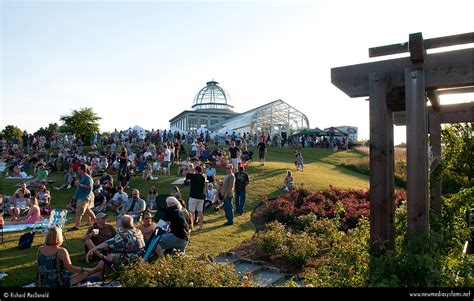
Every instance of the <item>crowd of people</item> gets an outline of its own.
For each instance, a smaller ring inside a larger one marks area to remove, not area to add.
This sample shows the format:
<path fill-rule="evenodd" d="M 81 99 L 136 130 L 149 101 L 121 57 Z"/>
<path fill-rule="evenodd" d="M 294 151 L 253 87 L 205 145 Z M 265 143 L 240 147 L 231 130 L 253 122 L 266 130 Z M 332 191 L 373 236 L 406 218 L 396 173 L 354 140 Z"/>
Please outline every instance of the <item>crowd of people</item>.
<path fill-rule="evenodd" d="M 209 208 L 216 210 L 223 208 L 226 219 L 225 226 L 233 225 L 235 215 L 243 215 L 245 211 L 246 191 L 251 179 L 245 171 L 248 142 L 257 147 L 261 166 L 265 164 L 267 149 L 273 145 L 269 135 L 261 134 L 258 138 L 247 133 L 226 135 L 225 146 L 207 150 L 214 143 L 205 135 L 182 135 L 178 132 L 149 132 L 143 137 L 135 134 L 115 131 L 108 137 L 101 137 L 98 133 L 92 137 L 90 152 L 85 152 L 84 137 L 76 137 L 69 135 L 55 135 L 50 140 L 42 138 L 29 140 L 21 146 L 10 143 L 1 145 L 2 160 L 8 164 L 8 170 L 12 175 L 33 169 L 32 181 L 22 181 L 20 186 L 5 204 L 13 224 L 23 223 L 32 224 L 42 219 L 41 214 L 46 215 L 49 208 L 55 208 L 54 191 L 50 192 L 46 187 L 49 174 L 62 173 L 64 182 L 55 186 L 54 190 L 75 189 L 74 196 L 67 205 L 67 210 L 75 213 L 74 225 L 66 231 L 79 231 L 84 214 L 88 228 L 84 235 L 84 246 L 87 261 L 97 261 L 95 268 L 82 268 L 72 265 L 68 252 L 62 247 L 63 237 L 62 228 L 51 228 L 46 236 L 45 243 L 37 252 L 38 269 L 37 286 L 69 286 L 94 277 L 99 277 L 107 265 L 126 264 L 143 255 L 155 236 L 158 225 L 157 215 L 169 225 L 169 232 L 162 235 L 158 243 L 153 248 L 153 252 L 162 259 L 166 250 L 174 249 L 184 252 L 190 241 L 191 231 L 201 231 L 204 227 L 204 209 Z M 176 167 L 178 177 L 184 177 L 184 184 L 189 186 L 189 198 L 186 203 L 178 186 L 172 186 L 169 193 L 161 193 L 166 196 L 164 208 L 156 187 L 152 184 L 145 194 L 129 184 L 132 176 L 141 175 L 144 181 L 151 181 L 163 176 L 171 176 L 171 168 Z M 284 181 L 284 191 L 292 190 L 293 178 L 290 170 Z M 296 152 L 295 157 L 295 169 L 303 171 L 302 152 Z M 225 176 L 217 180 L 217 170 L 220 166 L 225 168 Z M 183 151 L 184 144 L 192 145 L 190 154 Z M 26 187 L 34 187 L 36 191 L 31 191 Z"/>

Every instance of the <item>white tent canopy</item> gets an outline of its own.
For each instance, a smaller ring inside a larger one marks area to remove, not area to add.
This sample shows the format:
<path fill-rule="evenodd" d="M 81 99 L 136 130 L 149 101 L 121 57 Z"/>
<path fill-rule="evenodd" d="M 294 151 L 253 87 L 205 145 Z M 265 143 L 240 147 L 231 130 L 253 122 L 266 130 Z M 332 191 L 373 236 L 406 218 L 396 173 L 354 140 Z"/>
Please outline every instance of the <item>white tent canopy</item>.
<path fill-rule="evenodd" d="M 201 127 L 195 131 L 199 134 L 204 133 L 204 134 L 208 131 L 209 131 L 208 129 L 204 127 Z"/>
<path fill-rule="evenodd" d="M 175 127 L 171 127 L 169 131 L 172 133 L 177 132 L 179 132 L 181 134 L 187 134 L 187 132 L 179 128 Z"/>
<path fill-rule="evenodd" d="M 126 133 L 136 131 L 140 137 L 141 138 L 143 139 L 146 135 L 146 130 L 143 128 L 137 125 L 136 125 L 133 127 L 128 129 Z"/>
<path fill-rule="evenodd" d="M 217 136 L 224 137 L 225 137 L 226 133 L 226 131 L 229 135 L 232 134 L 233 130 L 230 128 L 226 127 L 221 129 L 217 132 Z"/>

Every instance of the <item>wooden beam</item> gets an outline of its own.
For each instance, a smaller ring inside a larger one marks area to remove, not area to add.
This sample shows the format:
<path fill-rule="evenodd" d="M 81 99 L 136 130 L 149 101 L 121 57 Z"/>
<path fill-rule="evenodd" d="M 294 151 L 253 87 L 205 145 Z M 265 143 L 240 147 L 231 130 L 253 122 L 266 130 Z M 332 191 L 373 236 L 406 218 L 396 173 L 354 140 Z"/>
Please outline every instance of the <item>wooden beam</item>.
<path fill-rule="evenodd" d="M 427 121 L 426 117 L 427 113 L 425 94 L 425 78 L 423 69 L 417 70 L 412 70 L 408 67 L 405 71 L 406 97 L 407 137 L 407 196 L 408 218 L 408 230 L 411 235 L 422 235 L 427 233 L 429 229 L 428 175 L 427 158 Z"/>
<path fill-rule="evenodd" d="M 424 46 L 424 44 L 423 37 L 421 32 L 417 33 L 411 34 L 409 36 L 409 45 L 410 59 L 413 64 L 420 64 L 424 62 L 425 60 L 426 54 L 426 50 Z"/>
<path fill-rule="evenodd" d="M 425 49 L 431 49 L 451 46 L 465 44 L 474 43 L 474 32 L 469 32 L 471 33 L 467 33 L 450 36 L 428 39 L 424 39 L 424 45 Z M 408 41 L 403 43 L 394 44 L 369 48 L 369 57 L 375 57 L 408 52 L 409 50 L 409 45 Z"/>
<path fill-rule="evenodd" d="M 425 39 L 424 44 L 425 42 L 425 48 L 428 49 L 432 49 L 436 48 L 453 46 L 458 45 L 465 44 L 474 43 L 474 32 L 470 32 L 468 33 L 460 34 L 456 35 L 441 37 L 437 38 Z"/>
<path fill-rule="evenodd" d="M 331 71 L 331 82 L 350 97 L 365 97 L 369 95 L 369 74 L 375 72 L 386 72 L 388 77 L 388 85 L 386 89 L 403 88 L 405 84 L 404 71 L 407 68 L 411 68 L 412 64 L 409 57 L 361 64 L 332 68 Z M 474 86 L 474 48 L 451 51 L 431 54 L 427 55 L 424 65 L 425 71 L 425 85 L 426 89 L 431 90 L 460 87 L 465 86 Z"/>
<path fill-rule="evenodd" d="M 429 114 L 437 113 L 440 124 L 449 123 L 474 122 L 474 102 L 469 103 L 462 103 L 446 105 L 442 105 L 439 112 L 434 111 L 433 108 L 428 108 Z M 402 125 L 406 125 L 406 111 L 401 111 L 394 114 L 394 124 L 399 126 Z"/>
<path fill-rule="evenodd" d="M 371 202 L 370 207 L 370 236 L 371 246 L 379 251 L 387 249 L 395 250 L 395 235 L 393 191 L 394 186 L 393 171 L 393 114 L 387 107 L 387 78 L 385 73 L 373 73 L 369 75 L 370 95 L 370 109 L 369 111 L 370 119 L 370 198 Z"/>
<path fill-rule="evenodd" d="M 439 95 L 437 91 L 438 90 L 429 90 L 427 94 L 428 96 L 429 101 L 430 99 L 431 106 L 435 111 L 439 111 L 440 109 L 440 104 Z"/>
<path fill-rule="evenodd" d="M 448 95 L 459 94 L 470 93 L 474 93 L 474 87 L 470 86 L 472 87 L 463 87 L 448 89 L 441 90 L 437 90 L 439 96 L 440 95 Z"/>
<path fill-rule="evenodd" d="M 404 53 L 409 51 L 408 44 L 408 42 L 403 42 L 405 43 L 400 43 L 382 46 L 380 46 L 369 48 L 369 58 L 382 56 L 395 54 Z"/>

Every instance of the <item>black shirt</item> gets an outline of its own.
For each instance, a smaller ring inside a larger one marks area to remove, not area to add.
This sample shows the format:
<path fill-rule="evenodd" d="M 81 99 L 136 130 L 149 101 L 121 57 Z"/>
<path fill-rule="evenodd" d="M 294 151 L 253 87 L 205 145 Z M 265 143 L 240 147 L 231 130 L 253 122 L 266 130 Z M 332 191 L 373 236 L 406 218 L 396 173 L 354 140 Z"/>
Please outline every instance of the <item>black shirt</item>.
<path fill-rule="evenodd" d="M 258 148 L 260 152 L 265 152 L 266 146 L 266 144 L 262 142 L 261 141 L 258 145 Z"/>
<path fill-rule="evenodd" d="M 234 186 L 235 191 L 241 191 L 245 192 L 246 185 L 249 183 L 249 178 L 247 173 L 243 172 L 237 172 L 235 175 L 235 188 Z"/>
<path fill-rule="evenodd" d="M 170 222 L 170 233 L 174 234 L 177 238 L 184 239 L 189 241 L 190 235 L 190 227 L 191 221 L 189 220 L 189 216 L 187 210 L 183 208 L 183 209 L 179 210 L 176 206 L 173 207 L 168 207 L 164 217 L 164 221 Z"/>
<path fill-rule="evenodd" d="M 100 182 L 101 184 L 105 186 L 107 183 L 113 181 L 111 175 L 107 174 L 106 176 L 101 177 Z"/>
<path fill-rule="evenodd" d="M 236 146 L 234 147 L 229 148 L 230 156 L 230 158 L 235 158 L 233 159 L 237 158 L 237 153 L 240 152 L 240 148 Z"/>
<path fill-rule="evenodd" d="M 201 174 L 191 174 L 189 175 L 190 183 L 190 194 L 189 196 L 196 199 L 204 199 L 204 197 L 205 177 Z"/>
<path fill-rule="evenodd" d="M 120 153 L 119 162 L 121 164 L 125 164 L 129 163 L 126 161 L 128 161 L 127 156 L 127 152 L 124 151 Z"/>

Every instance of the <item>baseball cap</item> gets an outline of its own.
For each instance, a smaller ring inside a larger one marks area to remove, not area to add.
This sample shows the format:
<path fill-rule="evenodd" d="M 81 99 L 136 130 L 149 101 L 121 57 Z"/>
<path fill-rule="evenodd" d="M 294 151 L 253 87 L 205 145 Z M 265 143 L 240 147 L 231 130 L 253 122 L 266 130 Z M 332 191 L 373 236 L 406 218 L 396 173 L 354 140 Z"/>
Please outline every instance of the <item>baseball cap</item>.
<path fill-rule="evenodd" d="M 102 212 L 101 212 L 97 214 L 96 215 L 96 219 L 102 219 L 107 217 L 108 215 Z"/>

